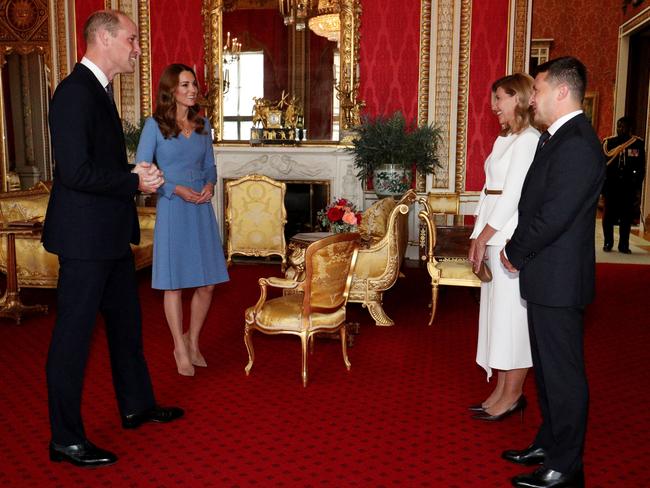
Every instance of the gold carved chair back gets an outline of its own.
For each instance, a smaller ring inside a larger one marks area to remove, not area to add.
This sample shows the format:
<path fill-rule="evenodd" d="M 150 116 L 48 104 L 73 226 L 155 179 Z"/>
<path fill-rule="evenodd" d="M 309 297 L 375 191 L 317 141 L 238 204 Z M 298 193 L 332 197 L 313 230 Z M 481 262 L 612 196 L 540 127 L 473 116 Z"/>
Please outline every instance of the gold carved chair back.
<path fill-rule="evenodd" d="M 431 192 L 427 194 L 426 199 L 429 209 L 432 213 L 453 214 L 459 214 L 460 206 L 460 193 L 435 193 Z"/>
<path fill-rule="evenodd" d="M 254 351 L 252 341 L 252 331 L 257 330 L 266 334 L 291 334 L 300 336 L 302 347 L 302 375 L 303 385 L 307 386 L 308 376 L 307 360 L 308 356 L 308 345 L 316 334 L 324 332 L 330 333 L 339 332 L 342 348 L 344 362 L 348 370 L 351 366 L 347 356 L 346 307 L 359 245 L 359 233 L 341 233 L 314 242 L 307 249 L 305 255 L 305 279 L 299 282 L 283 278 L 263 278 L 259 280 L 261 292 L 257 304 L 245 311 L 245 332 L 244 337 L 249 356 L 249 361 L 245 369 L 247 376 L 250 372 L 254 361 Z M 267 290 L 268 286 L 285 289 L 291 289 L 301 292 L 267 300 Z"/>
<path fill-rule="evenodd" d="M 253 174 L 226 183 L 226 215 L 225 219 L 227 228 L 227 260 L 229 265 L 232 261 L 232 256 L 236 254 L 252 256 L 266 256 L 277 255 L 281 257 L 283 269 L 286 262 L 286 245 L 284 229 L 287 220 L 284 202 L 286 191 L 286 184 L 261 175 Z"/>

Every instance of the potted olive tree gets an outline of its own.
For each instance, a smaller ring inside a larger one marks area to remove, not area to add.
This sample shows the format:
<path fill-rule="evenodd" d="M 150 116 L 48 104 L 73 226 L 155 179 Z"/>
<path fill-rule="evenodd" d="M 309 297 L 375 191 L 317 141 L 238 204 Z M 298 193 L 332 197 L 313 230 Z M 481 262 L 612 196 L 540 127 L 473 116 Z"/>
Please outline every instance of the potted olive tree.
<path fill-rule="evenodd" d="M 354 163 L 357 170 L 357 177 L 365 181 L 372 181 L 374 190 L 379 197 L 401 197 L 412 185 L 413 167 L 423 174 L 431 174 L 438 165 L 437 152 L 441 139 L 441 130 L 431 125 L 418 126 L 413 122 L 407 123 L 402 113 L 398 111 L 389 117 L 379 116 L 373 118 L 365 117 L 360 125 L 355 128 L 356 135 L 347 151 L 354 155 Z"/>

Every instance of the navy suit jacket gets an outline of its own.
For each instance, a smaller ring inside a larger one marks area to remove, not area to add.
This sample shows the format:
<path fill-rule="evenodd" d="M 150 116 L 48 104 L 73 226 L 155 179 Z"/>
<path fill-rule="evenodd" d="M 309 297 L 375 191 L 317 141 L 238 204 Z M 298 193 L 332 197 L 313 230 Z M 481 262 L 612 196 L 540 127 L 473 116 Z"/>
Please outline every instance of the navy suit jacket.
<path fill-rule="evenodd" d="M 53 183 L 43 230 L 43 244 L 47 250 L 62 257 L 89 260 L 120 259 L 129 251 L 129 243 L 139 244 L 140 233 L 134 198 L 138 188 L 138 176 L 130 172 L 127 159 L 122 126 L 116 109 L 98 80 L 86 66 L 77 64 L 71 74 L 59 84 L 51 101 L 49 119 L 55 165 Z"/>
<path fill-rule="evenodd" d="M 524 182 L 518 208 L 519 214 L 518 226 L 505 249 L 509 260 L 520 272 L 520 286 L 522 298 L 536 304 L 558 307 L 581 307 L 593 301 L 595 286 L 595 223 L 597 202 L 605 176 L 605 161 L 598 138 L 591 125 L 582 113 L 563 124 L 536 154 Z"/>

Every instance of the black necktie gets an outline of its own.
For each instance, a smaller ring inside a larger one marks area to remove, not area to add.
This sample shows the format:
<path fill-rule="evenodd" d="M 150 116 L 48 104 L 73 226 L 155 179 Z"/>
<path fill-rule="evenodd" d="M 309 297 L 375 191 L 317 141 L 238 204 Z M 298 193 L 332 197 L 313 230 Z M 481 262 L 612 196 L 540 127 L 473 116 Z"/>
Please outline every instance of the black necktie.
<path fill-rule="evenodd" d="M 537 146 L 536 153 L 540 151 L 541 149 L 549 139 L 551 135 L 548 131 L 544 131 L 541 135 Z"/>
<path fill-rule="evenodd" d="M 105 88 L 110 100 L 113 104 L 115 104 L 113 87 L 112 82 L 109 82 L 106 86 L 106 88 Z"/>

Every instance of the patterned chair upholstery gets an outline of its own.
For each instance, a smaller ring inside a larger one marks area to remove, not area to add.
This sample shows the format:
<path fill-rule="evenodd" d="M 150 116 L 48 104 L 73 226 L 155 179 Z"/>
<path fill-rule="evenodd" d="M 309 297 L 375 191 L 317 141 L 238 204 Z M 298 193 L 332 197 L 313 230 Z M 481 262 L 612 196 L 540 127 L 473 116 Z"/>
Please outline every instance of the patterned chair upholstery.
<path fill-rule="evenodd" d="M 34 235 L 18 235 L 15 240 L 17 276 L 19 286 L 29 288 L 57 288 L 59 264 L 57 256 L 46 251 L 41 242 L 41 237 L 39 233 Z M 50 194 L 50 187 L 48 183 L 40 182 L 33 189 L 0 193 L 0 221 L 5 224 L 21 221 L 35 221 L 40 223 L 44 221 Z M 132 245 L 136 267 L 140 269 L 151 265 L 153 253 L 153 230 L 155 222 L 155 208 L 138 207 L 138 214 L 141 230 L 141 240 L 139 246 Z M 1 236 L 0 241 L 0 272 L 7 274 L 7 247 L 6 236 Z"/>
<path fill-rule="evenodd" d="M 300 337 L 302 346 L 302 374 L 303 386 L 307 387 L 308 377 L 308 346 L 316 334 L 324 332 L 331 333 L 338 331 L 340 336 L 344 362 L 349 371 L 351 365 L 347 356 L 346 326 L 346 305 L 357 254 L 359 234 L 353 233 L 341 233 L 317 241 L 309 245 L 305 254 L 305 280 L 300 282 L 282 278 L 261 278 L 259 282 L 261 291 L 260 297 L 256 305 L 247 309 L 245 313 L 245 332 L 244 337 L 249 357 L 249 361 L 245 369 L 248 376 L 255 360 L 251 334 L 254 329 L 267 334 L 292 334 Z M 267 286 L 294 290 L 298 293 L 267 300 Z"/>
<path fill-rule="evenodd" d="M 394 321 L 384 312 L 382 304 L 384 292 L 392 287 L 398 278 L 408 242 L 408 214 L 410 207 L 415 200 L 416 194 L 413 190 L 409 190 L 398 203 L 391 198 L 386 198 L 376 202 L 364 212 L 360 230 L 363 239 L 369 246 L 360 249 L 350 291 L 349 302 L 360 303 L 366 307 L 378 326 L 387 326 L 394 325 Z"/>
<path fill-rule="evenodd" d="M 283 270 L 286 263 L 286 245 L 284 229 L 287 220 L 284 202 L 287 187 L 284 183 L 273 180 L 265 176 L 253 174 L 246 176 L 234 181 L 226 182 L 226 214 L 225 218 L 227 229 L 227 263 L 231 264 L 233 255 L 264 256 L 277 255 L 281 257 Z"/>
<path fill-rule="evenodd" d="M 431 313 L 430 319 L 428 325 L 432 325 L 437 309 L 437 302 L 439 286 L 454 286 L 477 287 L 481 287 L 481 282 L 473 272 L 471 263 L 468 259 L 445 260 L 444 261 L 436 259 L 433 252 L 436 244 L 436 227 L 434 219 L 434 214 L 443 212 L 435 212 L 429 205 L 428 198 L 421 198 L 419 202 L 422 208 L 419 213 L 419 217 L 423 224 L 426 231 L 425 241 L 426 245 L 426 253 L 427 269 L 431 279 L 432 292 Z"/>

